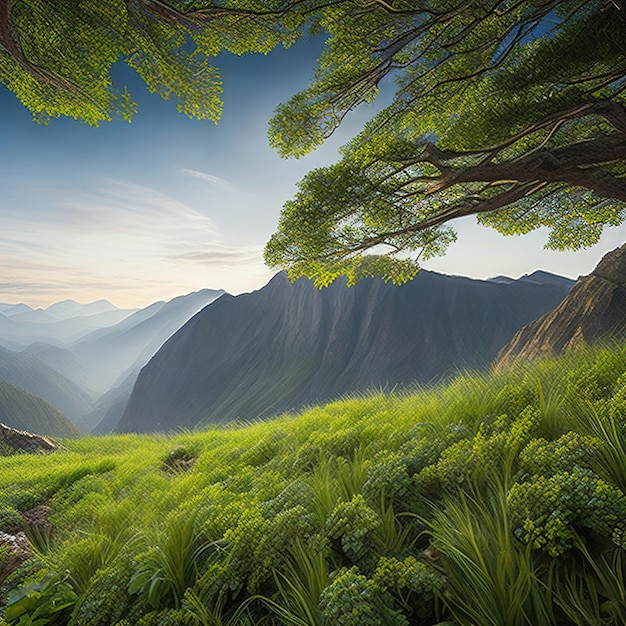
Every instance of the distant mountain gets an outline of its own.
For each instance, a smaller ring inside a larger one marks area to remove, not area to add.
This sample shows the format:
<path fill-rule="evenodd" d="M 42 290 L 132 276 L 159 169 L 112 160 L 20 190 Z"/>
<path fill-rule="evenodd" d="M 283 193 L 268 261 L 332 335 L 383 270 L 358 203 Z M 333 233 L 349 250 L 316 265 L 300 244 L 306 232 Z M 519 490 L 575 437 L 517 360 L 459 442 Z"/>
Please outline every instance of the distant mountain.
<path fill-rule="evenodd" d="M 106 300 L 100 300 L 83 305 L 78 303 L 73 300 L 66 300 L 54 304 L 45 309 L 46 314 L 56 319 L 65 319 L 89 316 L 120 310 Z"/>
<path fill-rule="evenodd" d="M 518 328 L 559 304 L 573 282 L 541 273 L 508 283 L 475 280 L 423 271 L 410 283 L 397 288 L 378 279 L 364 280 L 351 289 L 338 282 L 323 290 L 315 289 L 310 281 L 302 279 L 292 284 L 280 273 L 259 291 L 234 297 L 227 294 L 199 313 L 169 339 L 141 371 L 117 430 L 147 432 L 268 416 L 373 387 L 394 387 L 439 380 L 460 368 L 485 368 Z"/>
<path fill-rule="evenodd" d="M 23 303 L 16 304 L 4 303 L 0 303 L 0 313 L 10 316 L 16 314 L 21 314 L 33 311 L 33 308 Z"/>
<path fill-rule="evenodd" d="M 529 360 L 545 355 L 559 355 L 571 347 L 581 343 L 592 344 L 602 338 L 626 336 L 626 245 L 605 255 L 590 275 L 579 278 L 566 298 L 554 309 L 519 330 L 508 344 L 503 347 L 494 363 L 494 367 L 504 367 L 519 359 Z"/>
<path fill-rule="evenodd" d="M 53 405 L 66 416 L 75 423 L 79 422 L 82 415 L 87 411 L 93 400 L 91 396 L 73 382 L 62 376 L 59 372 L 32 356 L 16 353 L 4 348 L 0 347 L 0 380 L 20 387 L 42 398 Z"/>
<path fill-rule="evenodd" d="M 59 347 L 67 346 L 95 330 L 113 325 L 118 323 L 136 311 L 136 309 L 118 309 L 108 302 L 103 300 L 87 304 L 78 304 L 70 299 L 50 306 L 46 309 L 34 309 L 23 304 L 0 304 L 0 344 L 13 350 L 23 348 L 37 342 L 49 343 Z"/>
<path fill-rule="evenodd" d="M 115 325 L 94 331 L 65 349 L 43 344 L 36 344 L 27 349 L 25 353 L 36 357 L 56 369 L 67 378 L 99 395 L 122 383 L 132 371 L 140 369 L 172 334 L 201 309 L 224 293 L 220 290 L 206 289 L 175 298 L 168 302 L 158 302 L 136 312 Z"/>
<path fill-rule="evenodd" d="M 0 422 L 15 429 L 24 430 L 41 435 L 60 437 L 74 437 L 79 435 L 78 430 L 70 423 L 68 419 L 49 403 L 37 396 L 19 387 L 0 380 Z"/>

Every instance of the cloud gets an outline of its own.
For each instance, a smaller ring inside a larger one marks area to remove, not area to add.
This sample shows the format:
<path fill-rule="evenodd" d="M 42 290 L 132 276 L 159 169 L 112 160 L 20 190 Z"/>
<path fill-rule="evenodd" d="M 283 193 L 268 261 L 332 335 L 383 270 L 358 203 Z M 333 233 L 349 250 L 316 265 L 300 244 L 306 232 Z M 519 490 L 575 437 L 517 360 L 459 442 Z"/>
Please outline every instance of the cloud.
<path fill-rule="evenodd" d="M 203 211 L 210 210 L 203 201 L 180 201 L 175 191 L 169 194 L 128 180 L 102 179 L 86 189 L 56 186 L 32 190 L 17 204 L 3 212 L 0 239 L 0 299 L 24 297 L 32 304 L 41 306 L 69 297 L 85 302 L 105 296 L 111 300 L 133 306 L 205 287 L 241 290 L 258 283 L 268 273 L 262 262 L 262 247 L 245 246 L 223 239 L 223 235 Z"/>
<path fill-rule="evenodd" d="M 214 227 L 210 219 L 194 208 L 158 190 L 127 181 L 108 179 L 103 186 L 93 192 L 77 194 L 60 202 L 60 211 L 56 211 L 56 221 L 79 229 L 118 230 L 126 230 L 140 227 L 147 231 L 174 226 L 177 230 L 186 226 L 196 229 L 200 228 L 205 232 L 212 232 Z"/>
<path fill-rule="evenodd" d="M 213 266 L 226 266 L 241 265 L 249 263 L 262 263 L 262 248 L 245 248 L 229 247 L 218 244 L 213 244 L 209 249 L 197 250 L 193 250 L 168 257 L 173 260 L 177 260 Z"/>
<path fill-rule="evenodd" d="M 224 179 L 214 175 L 187 168 L 182 168 L 180 171 L 185 174 L 204 181 L 207 182 L 224 191 L 234 192 L 236 189 L 234 185 L 228 181 Z"/>

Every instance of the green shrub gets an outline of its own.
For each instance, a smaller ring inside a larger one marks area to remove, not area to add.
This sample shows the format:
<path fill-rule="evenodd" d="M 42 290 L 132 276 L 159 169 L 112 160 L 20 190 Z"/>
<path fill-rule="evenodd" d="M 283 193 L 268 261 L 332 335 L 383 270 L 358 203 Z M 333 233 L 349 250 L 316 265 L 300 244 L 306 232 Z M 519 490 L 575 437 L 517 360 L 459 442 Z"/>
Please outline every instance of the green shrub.
<path fill-rule="evenodd" d="M 617 545 L 626 546 L 626 497 L 615 487 L 600 478 L 590 470 L 575 467 L 571 470 L 547 476 L 534 476 L 531 481 L 516 484 L 511 487 L 508 499 L 515 536 L 536 548 L 543 550 L 553 557 L 559 556 L 571 548 L 579 532 L 591 531 L 613 540 Z"/>
<path fill-rule="evenodd" d="M 401 560 L 396 558 L 383 556 L 379 559 L 372 580 L 384 592 L 390 593 L 403 610 L 409 615 L 413 615 L 422 620 L 426 620 L 435 614 L 435 594 L 443 591 L 445 579 L 412 555 Z"/>
<path fill-rule="evenodd" d="M 322 624 L 330 626 L 408 626 L 408 621 L 399 611 L 395 611 L 384 603 L 384 594 L 375 582 L 360 574 L 357 566 L 349 569 L 342 569 L 335 575 L 330 585 L 323 590 L 320 599 L 320 609 L 322 617 Z"/>
<path fill-rule="evenodd" d="M 368 563 L 374 555 L 372 551 L 376 544 L 375 532 L 382 526 L 380 516 L 371 508 L 367 505 L 362 495 L 358 494 L 353 497 L 351 501 L 339 503 L 335 508 L 327 520 L 325 527 L 326 534 L 340 553 L 344 554 L 349 563 Z"/>
<path fill-rule="evenodd" d="M 17 532 L 23 528 L 23 520 L 19 512 L 12 507 L 4 506 L 0 508 L 0 531 L 11 534 Z"/>
<path fill-rule="evenodd" d="M 377 454 L 367 471 L 367 479 L 363 485 L 362 492 L 369 505 L 376 506 L 381 503 L 381 498 L 392 503 L 407 502 L 412 491 L 413 483 L 409 474 L 405 456 L 400 452 L 384 450 Z"/>
<path fill-rule="evenodd" d="M 150 611 L 150 607 L 143 597 L 132 596 L 129 592 L 128 588 L 133 571 L 133 564 L 130 552 L 125 552 L 111 564 L 98 570 L 90 579 L 88 592 L 83 594 L 75 613 L 76 624 L 82 626 L 110 626 L 124 619 L 128 620 L 130 624 L 136 624 L 141 616 Z"/>
<path fill-rule="evenodd" d="M 540 474 L 547 477 L 559 472 L 570 470 L 575 467 L 591 469 L 594 465 L 593 461 L 601 442 L 596 438 L 570 431 L 553 441 L 547 441 L 543 438 L 531 440 L 521 451 L 519 457 L 520 469 L 524 472 L 531 474 Z"/>

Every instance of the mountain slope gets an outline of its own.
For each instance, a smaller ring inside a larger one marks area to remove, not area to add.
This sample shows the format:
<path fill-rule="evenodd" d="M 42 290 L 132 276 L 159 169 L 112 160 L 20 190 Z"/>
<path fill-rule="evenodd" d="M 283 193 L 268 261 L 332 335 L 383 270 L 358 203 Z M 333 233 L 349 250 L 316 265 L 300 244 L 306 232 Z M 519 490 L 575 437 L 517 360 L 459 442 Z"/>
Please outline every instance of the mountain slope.
<path fill-rule="evenodd" d="M 0 380 L 0 421 L 10 427 L 42 435 L 61 437 L 74 437 L 79 435 L 78 430 L 70 423 L 68 419 L 49 403 L 37 396 L 19 387 Z"/>
<path fill-rule="evenodd" d="M 537 276 L 535 280 L 517 280 L 507 284 L 441 275 L 422 270 L 415 280 L 399 288 L 376 279 L 364 280 L 351 289 L 338 282 L 323 290 L 316 290 L 310 281 L 302 279 L 291 285 L 282 273 L 259 291 L 234 297 L 227 294 L 192 318 L 159 351 L 141 371 L 117 431 L 167 430 L 181 426 L 263 417 L 371 387 L 407 385 L 415 381 L 425 383 L 440 379 L 461 367 L 475 368 L 487 365 L 518 328 L 556 305 L 566 294 L 571 282 L 560 283 Z"/>
<path fill-rule="evenodd" d="M 191 317 L 202 308 L 225 292 L 207 289 L 175 298 L 168 302 L 158 302 L 136 312 L 113 326 L 96 330 L 67 348 L 60 348 L 47 344 L 33 344 L 23 352 L 44 362 L 78 385 L 88 389 L 96 395 L 106 393 L 109 389 L 122 383 L 129 374 L 143 366 L 165 341 Z"/>
<path fill-rule="evenodd" d="M 16 385 L 42 398 L 53 405 L 76 424 L 94 399 L 82 389 L 50 367 L 40 361 L 35 357 L 13 352 L 4 348 L 0 347 L 0 380 Z"/>
<path fill-rule="evenodd" d="M 520 329 L 508 344 L 502 348 L 494 363 L 494 367 L 504 367 L 519 359 L 532 359 L 545 355 L 557 355 L 580 343 L 592 344 L 602 338 L 623 336 L 626 332 L 626 245 L 606 254 L 590 275 L 579 278 L 566 298 L 553 310 Z"/>

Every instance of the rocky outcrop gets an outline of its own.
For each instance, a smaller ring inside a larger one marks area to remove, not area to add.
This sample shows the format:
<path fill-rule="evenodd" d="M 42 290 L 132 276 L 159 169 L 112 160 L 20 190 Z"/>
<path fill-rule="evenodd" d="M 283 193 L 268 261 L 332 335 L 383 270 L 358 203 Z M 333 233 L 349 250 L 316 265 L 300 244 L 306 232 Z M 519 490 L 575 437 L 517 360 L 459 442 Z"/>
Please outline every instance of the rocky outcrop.
<path fill-rule="evenodd" d="M 606 254 L 590 275 L 580 277 L 566 298 L 556 308 L 520 329 L 508 344 L 503 347 L 494 362 L 494 368 L 507 367 L 517 360 L 530 360 L 547 355 L 558 356 L 570 348 L 582 343 L 590 345 L 601 339 L 626 336 L 626 245 Z"/>
<path fill-rule="evenodd" d="M 49 438 L 12 428 L 0 422 L 0 449 L 7 448 L 12 451 L 30 453 L 48 453 L 56 450 L 60 447 L 54 441 Z"/>

